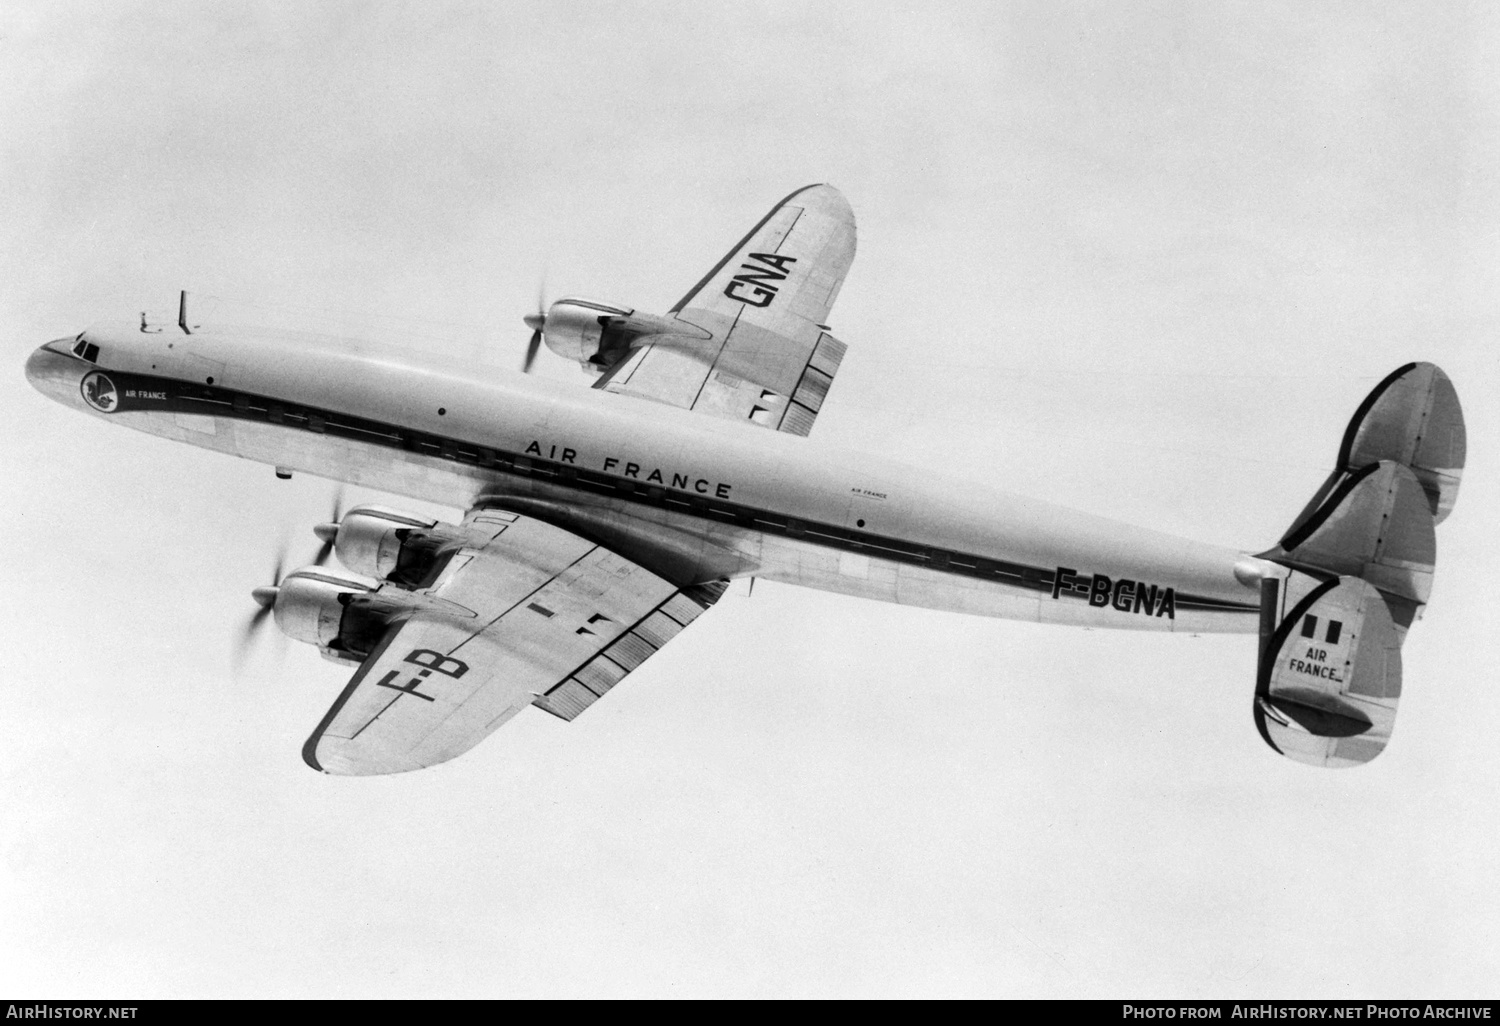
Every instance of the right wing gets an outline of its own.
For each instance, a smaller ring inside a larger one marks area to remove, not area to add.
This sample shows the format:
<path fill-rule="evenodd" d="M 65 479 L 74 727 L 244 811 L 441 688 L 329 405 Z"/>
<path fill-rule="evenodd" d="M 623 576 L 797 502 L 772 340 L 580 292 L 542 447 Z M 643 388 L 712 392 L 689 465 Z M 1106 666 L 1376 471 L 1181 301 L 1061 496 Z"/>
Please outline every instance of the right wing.
<path fill-rule="evenodd" d="M 828 333 L 826 321 L 856 252 L 854 212 L 840 192 L 828 184 L 804 187 L 783 200 L 670 311 L 679 320 L 711 334 L 711 339 L 686 345 L 647 342 L 602 376 L 596 387 L 801 435 L 808 435 L 847 347 Z"/>
<path fill-rule="evenodd" d="M 499 509 L 472 510 L 463 526 L 489 542 L 455 552 L 430 588 L 416 592 L 414 612 L 390 626 L 304 746 L 304 761 L 327 773 L 359 775 L 394 773 L 433 765 L 462 754 L 531 703 L 570 721 L 690 623 L 724 591 L 721 583 L 680 589 L 645 568 L 561 528 Z"/>

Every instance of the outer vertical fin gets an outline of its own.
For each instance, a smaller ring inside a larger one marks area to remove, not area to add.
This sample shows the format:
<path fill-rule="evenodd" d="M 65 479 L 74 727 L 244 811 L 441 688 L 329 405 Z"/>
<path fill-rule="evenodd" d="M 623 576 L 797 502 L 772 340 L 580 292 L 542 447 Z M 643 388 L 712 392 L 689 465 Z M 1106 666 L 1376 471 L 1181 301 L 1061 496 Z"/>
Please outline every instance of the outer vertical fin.
<path fill-rule="evenodd" d="M 1253 715 L 1260 734 L 1273 749 L 1298 761 L 1333 768 L 1358 765 L 1376 758 L 1390 739 L 1401 689 L 1400 637 L 1381 592 L 1367 582 L 1353 576 L 1327 577 L 1294 571 L 1284 582 L 1271 582 L 1263 595 L 1262 646 Z M 1266 634 L 1266 623 L 1277 622 L 1275 629 Z"/>

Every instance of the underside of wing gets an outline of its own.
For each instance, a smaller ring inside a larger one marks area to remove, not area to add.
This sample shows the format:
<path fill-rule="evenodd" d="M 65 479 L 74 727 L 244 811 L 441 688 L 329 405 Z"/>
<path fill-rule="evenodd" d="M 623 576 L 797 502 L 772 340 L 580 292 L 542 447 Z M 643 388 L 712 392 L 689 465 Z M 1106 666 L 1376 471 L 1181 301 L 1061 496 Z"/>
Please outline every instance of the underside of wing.
<path fill-rule="evenodd" d="M 431 587 L 389 594 L 399 586 L 390 580 L 367 600 L 400 610 L 305 745 L 304 758 L 312 768 L 333 774 L 366 775 L 408 771 L 444 762 L 468 750 L 531 703 L 569 720 L 619 682 L 716 599 L 723 587 L 712 585 L 681 589 L 649 570 L 579 536 L 533 518 L 488 509 L 470 514 L 462 529 L 483 525 L 478 548 L 456 543 Z"/>
<path fill-rule="evenodd" d="M 808 435 L 846 350 L 827 330 L 828 317 L 856 251 L 854 212 L 837 188 L 816 184 L 793 193 L 774 208 L 671 310 L 683 332 L 646 339 L 602 376 L 596 387 L 799 435 Z"/>

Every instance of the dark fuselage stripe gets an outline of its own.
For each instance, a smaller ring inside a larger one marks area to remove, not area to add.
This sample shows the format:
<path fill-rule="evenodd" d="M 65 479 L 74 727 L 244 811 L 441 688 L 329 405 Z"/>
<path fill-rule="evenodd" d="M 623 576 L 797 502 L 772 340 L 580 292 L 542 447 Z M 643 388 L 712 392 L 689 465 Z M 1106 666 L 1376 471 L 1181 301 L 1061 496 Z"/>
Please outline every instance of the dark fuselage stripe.
<path fill-rule="evenodd" d="M 117 412 L 161 412 L 191 414 L 261 422 L 334 436 L 516 476 L 551 480 L 559 485 L 640 505 L 673 508 L 686 515 L 798 540 L 814 539 L 823 547 L 928 568 L 950 575 L 993 581 L 1030 591 L 1053 592 L 1054 569 L 1029 566 L 796 518 L 699 493 L 619 478 L 597 471 L 336 412 L 318 409 L 219 387 L 126 372 L 108 371 L 121 396 Z M 1178 592 L 1177 608 L 1241 613 L 1258 611 L 1258 603 L 1241 603 Z M 1059 596 L 1088 600 L 1087 592 L 1064 590 Z M 140 392 L 166 396 L 144 401 L 131 396 Z"/>

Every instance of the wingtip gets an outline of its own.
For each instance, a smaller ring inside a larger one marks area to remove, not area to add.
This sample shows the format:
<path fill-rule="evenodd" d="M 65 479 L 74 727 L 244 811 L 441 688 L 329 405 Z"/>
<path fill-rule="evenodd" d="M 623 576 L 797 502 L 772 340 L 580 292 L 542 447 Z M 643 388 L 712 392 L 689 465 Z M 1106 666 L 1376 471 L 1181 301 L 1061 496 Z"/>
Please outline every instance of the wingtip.
<path fill-rule="evenodd" d="M 787 198 L 788 200 L 803 193 L 813 190 L 821 189 L 826 190 L 842 198 L 844 193 L 834 184 L 826 182 L 817 182 L 806 185 L 798 189 Z"/>
<path fill-rule="evenodd" d="M 392 775 L 426 768 L 437 763 L 416 762 L 399 756 L 390 757 L 366 750 L 346 739 L 326 738 L 321 733 L 311 736 L 302 748 L 303 762 L 312 769 L 324 775 L 342 777 L 363 777 Z M 320 754 L 319 749 L 325 739 L 328 743 Z"/>
<path fill-rule="evenodd" d="M 839 188 L 827 181 L 804 186 L 786 198 L 776 209 L 797 197 L 812 192 L 816 198 L 811 200 L 811 204 L 826 214 L 847 222 L 852 228 L 854 221 L 854 211 L 848 199 Z"/>

